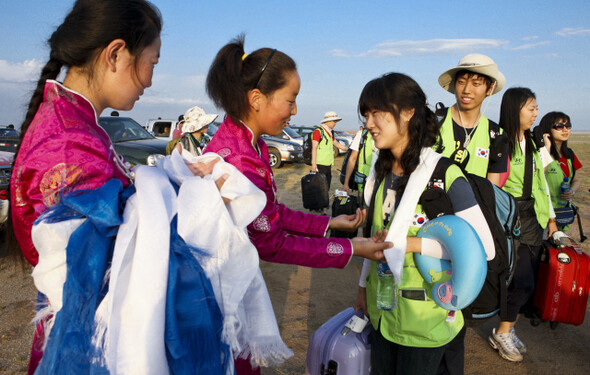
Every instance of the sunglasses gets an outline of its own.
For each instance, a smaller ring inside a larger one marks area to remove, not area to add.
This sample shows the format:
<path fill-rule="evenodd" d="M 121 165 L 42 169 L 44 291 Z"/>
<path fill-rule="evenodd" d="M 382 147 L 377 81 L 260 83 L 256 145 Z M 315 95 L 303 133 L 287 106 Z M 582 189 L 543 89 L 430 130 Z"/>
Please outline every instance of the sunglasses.
<path fill-rule="evenodd" d="M 553 125 L 552 128 L 553 129 L 560 131 L 566 129 L 570 130 L 572 126 L 573 125 L 569 122 L 563 123 L 560 122 Z"/>

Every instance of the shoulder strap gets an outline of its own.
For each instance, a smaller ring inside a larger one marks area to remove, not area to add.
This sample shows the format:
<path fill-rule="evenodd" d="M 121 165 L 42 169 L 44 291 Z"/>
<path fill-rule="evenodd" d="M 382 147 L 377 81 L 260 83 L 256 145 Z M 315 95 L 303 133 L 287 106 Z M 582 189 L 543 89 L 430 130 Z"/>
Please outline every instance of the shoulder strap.
<path fill-rule="evenodd" d="M 434 181 L 437 180 L 442 180 L 444 181 L 447 169 L 453 164 L 457 164 L 457 163 L 450 159 L 451 158 L 441 157 L 437 163 L 431 177 L 431 181 L 429 183 L 428 187 L 431 187 Z"/>
<path fill-rule="evenodd" d="M 532 178 L 533 170 L 532 172 L 533 162 L 533 149 L 532 143 L 527 140 L 526 144 L 525 159 L 525 171 L 523 185 L 523 193 L 522 198 L 526 200 L 531 199 L 532 187 Z"/>
<path fill-rule="evenodd" d="M 374 211 L 376 194 L 381 184 L 381 180 L 376 179 L 373 189 L 369 206 L 367 212 L 367 217 L 363 234 L 365 238 L 371 238 L 373 233 L 371 233 Z"/>

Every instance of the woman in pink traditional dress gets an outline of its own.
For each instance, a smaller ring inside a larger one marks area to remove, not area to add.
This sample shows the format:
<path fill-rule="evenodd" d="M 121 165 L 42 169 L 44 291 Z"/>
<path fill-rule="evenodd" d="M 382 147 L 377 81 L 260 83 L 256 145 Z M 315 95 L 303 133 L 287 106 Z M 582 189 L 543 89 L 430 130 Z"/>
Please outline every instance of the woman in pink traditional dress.
<path fill-rule="evenodd" d="M 247 56 L 244 51 L 244 37 L 240 36 L 222 48 L 218 53 L 209 71 L 207 79 L 207 92 L 217 106 L 225 109 L 227 116 L 204 152 L 216 152 L 239 170 L 267 195 L 267 204 L 260 216 L 247 227 L 249 235 L 262 260 L 319 268 L 334 267 L 343 269 L 354 255 L 374 260 L 383 259 L 383 249 L 390 247 L 391 243 L 384 243 L 379 235 L 372 239 L 357 238 L 349 239 L 324 237 L 328 229 L 353 231 L 364 223 L 366 213 L 358 209 L 355 215 L 343 215 L 333 218 L 294 211 L 277 202 L 274 178 L 269 162 L 268 150 L 260 135 L 279 135 L 284 126 L 297 111 L 296 99 L 300 86 L 300 80 L 295 63 L 290 57 L 279 51 L 267 48 L 258 49 Z M 258 369 L 250 369 L 248 363 L 236 361 L 237 374 L 259 373 Z"/>
<path fill-rule="evenodd" d="M 124 186 L 128 186 L 132 175 L 128 166 L 116 152 L 108 136 L 97 122 L 102 111 L 108 107 L 120 110 L 131 110 L 146 88 L 150 87 L 154 67 L 158 62 L 160 50 L 161 15 L 156 7 L 144 0 L 105 0 L 99 1 L 77 0 L 71 11 L 49 39 L 50 59 L 43 68 L 21 129 L 21 142 L 16 154 L 11 180 L 11 217 L 16 240 L 26 259 L 34 267 L 38 261 L 38 255 L 31 238 L 32 226 L 37 217 L 49 207 L 59 202 L 61 196 L 72 191 L 98 188 L 113 178 L 121 180 Z M 39 323 L 29 365 L 29 373 L 33 373 L 42 356 L 43 326 Z M 64 80 L 61 84 L 55 80 L 64 67 L 68 70 Z M 13 250 L 19 247 L 9 246 Z"/>

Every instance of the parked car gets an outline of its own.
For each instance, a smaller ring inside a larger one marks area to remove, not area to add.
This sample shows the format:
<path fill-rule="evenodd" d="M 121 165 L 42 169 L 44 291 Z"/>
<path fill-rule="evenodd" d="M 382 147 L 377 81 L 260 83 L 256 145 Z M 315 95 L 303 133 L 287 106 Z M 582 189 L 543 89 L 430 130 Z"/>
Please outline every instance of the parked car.
<path fill-rule="evenodd" d="M 283 133 L 277 136 L 273 136 L 273 138 L 276 138 L 289 141 L 295 142 L 299 144 L 301 146 L 303 146 L 304 138 L 298 133 L 294 130 L 287 126 L 283 128 Z"/>
<path fill-rule="evenodd" d="M 295 142 L 281 139 L 263 134 L 262 138 L 266 144 L 268 149 L 270 164 L 272 168 L 280 168 L 284 162 L 301 162 L 303 159 L 302 146 Z"/>
<path fill-rule="evenodd" d="M 266 135 L 264 135 L 260 138 L 266 143 L 268 149 L 270 166 L 273 168 L 280 168 L 284 162 L 301 162 L 303 159 L 302 146 L 295 142 L 290 141 Z M 208 135 L 212 138 L 218 129 L 218 125 L 210 124 L 208 131 Z"/>
<path fill-rule="evenodd" d="M 351 144 L 353 140 L 355 135 L 345 131 L 339 130 L 335 130 L 334 132 L 336 137 L 341 138 L 347 139 L 349 143 L 349 145 Z"/>
<path fill-rule="evenodd" d="M 12 162 L 14 156 L 14 152 L 0 151 L 0 224 L 4 223 L 8 215 L 9 205 L 9 189 L 11 172 Z"/>
<path fill-rule="evenodd" d="M 302 136 L 302 139 L 305 139 L 308 135 L 308 134 L 313 132 L 317 128 L 312 126 L 290 126 L 290 128 Z M 347 150 L 352 142 L 352 139 L 349 140 L 348 137 L 338 135 L 338 132 L 334 132 L 335 139 L 345 146 L 346 146 Z M 338 148 L 334 146 L 334 156 L 339 156 L 337 155 L 346 153 L 346 151 Z"/>
<path fill-rule="evenodd" d="M 113 143 L 116 150 L 125 160 L 133 165 L 154 165 L 159 158 L 165 155 L 166 146 L 169 142 L 165 139 L 158 139 L 151 134 L 133 119 L 128 117 L 116 117 L 100 117 L 99 124 L 107 133 Z"/>
<path fill-rule="evenodd" d="M 0 151 L 15 152 L 20 139 L 20 133 L 16 130 L 12 128 L 0 127 Z"/>

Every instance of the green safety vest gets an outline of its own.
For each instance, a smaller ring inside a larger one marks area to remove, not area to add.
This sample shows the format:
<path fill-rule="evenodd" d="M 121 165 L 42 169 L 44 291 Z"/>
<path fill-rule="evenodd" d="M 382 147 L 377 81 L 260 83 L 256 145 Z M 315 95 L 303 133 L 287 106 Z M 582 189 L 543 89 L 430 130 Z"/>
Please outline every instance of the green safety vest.
<path fill-rule="evenodd" d="M 535 199 L 534 208 L 538 222 L 542 228 L 546 228 L 548 223 L 549 215 L 549 200 L 547 196 L 547 192 L 542 162 L 538 151 L 533 151 L 533 171 L 531 196 Z M 525 156 L 522 152 L 522 149 L 517 144 L 517 155 L 510 158 L 510 172 L 504 186 L 501 188 L 505 191 L 511 194 L 516 198 L 522 197 L 523 191 L 525 164 Z"/>
<path fill-rule="evenodd" d="M 334 164 L 334 153 L 332 137 L 327 134 L 323 134 L 326 132 L 322 127 L 318 127 L 321 133 L 321 138 L 316 151 L 316 165 L 331 166 Z"/>
<path fill-rule="evenodd" d="M 473 174 L 486 178 L 488 168 L 490 152 L 490 135 L 489 120 L 482 115 L 476 128 L 471 135 L 471 140 L 467 148 L 469 158 L 465 170 Z M 441 152 L 443 156 L 450 157 L 458 146 L 457 141 L 455 141 L 451 108 L 450 106 L 444 121 L 440 129 L 440 139 L 444 148 Z M 465 159 L 466 155 L 464 151 L 460 149 L 455 156 L 455 161 L 460 163 Z"/>
<path fill-rule="evenodd" d="M 438 306 L 430 297 L 432 285 L 424 281 L 415 264 L 413 253 L 406 253 L 403 268 L 403 274 L 400 289 L 425 289 L 428 297 L 426 301 L 407 299 L 398 295 L 396 309 L 388 311 L 378 309 L 376 304 L 377 284 L 377 263 L 372 260 L 370 273 L 367 279 L 366 293 L 367 297 L 367 308 L 373 327 L 378 327 L 383 337 L 390 341 L 403 346 L 430 348 L 440 347 L 450 342 L 458 333 L 464 325 L 464 319 L 461 312 L 457 311 L 453 321 L 447 321 L 449 311 Z M 376 193 L 373 220 L 373 233 L 384 227 L 382 213 L 384 182 L 382 182 Z M 464 177 L 459 167 L 452 164 L 445 173 L 445 192 L 449 188 L 456 178 Z M 407 235 L 415 237 L 421 227 L 416 224 L 410 226 Z M 425 218 L 423 207 L 419 204 L 415 208 L 415 213 Z"/>

